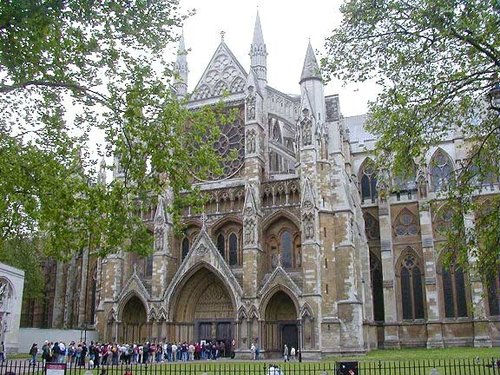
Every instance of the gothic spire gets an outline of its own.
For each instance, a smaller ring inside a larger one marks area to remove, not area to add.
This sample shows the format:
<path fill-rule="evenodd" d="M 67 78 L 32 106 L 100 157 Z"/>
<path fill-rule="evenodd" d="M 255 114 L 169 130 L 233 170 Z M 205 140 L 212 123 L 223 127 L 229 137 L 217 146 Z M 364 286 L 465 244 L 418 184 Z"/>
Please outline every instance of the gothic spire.
<path fill-rule="evenodd" d="M 304 62 L 303 68 L 300 81 L 301 84 L 304 80 L 311 79 L 315 79 L 322 80 L 320 71 L 319 66 L 317 62 L 315 54 L 311 45 L 310 41 L 309 41 Z"/>
<path fill-rule="evenodd" d="M 265 84 L 267 81 L 267 50 L 265 45 L 261 26 L 260 17 L 258 11 L 257 12 L 256 19 L 254 29 L 253 41 L 252 41 L 250 53 L 251 61 L 251 67 L 256 73 L 259 80 Z"/>
<path fill-rule="evenodd" d="M 177 58 L 175 66 L 176 79 L 175 80 L 174 85 L 178 97 L 184 97 L 187 93 L 188 74 L 187 53 L 185 46 L 184 40 L 184 36 L 183 31 L 179 40 L 179 44 L 177 54 Z"/>

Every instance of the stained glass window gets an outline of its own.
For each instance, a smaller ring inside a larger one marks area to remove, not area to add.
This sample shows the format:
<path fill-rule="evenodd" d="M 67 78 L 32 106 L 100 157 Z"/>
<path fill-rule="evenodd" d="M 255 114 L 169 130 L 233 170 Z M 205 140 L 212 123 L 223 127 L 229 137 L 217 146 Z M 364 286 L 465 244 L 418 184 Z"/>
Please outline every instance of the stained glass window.
<path fill-rule="evenodd" d="M 292 236 L 288 231 L 284 231 L 281 236 L 281 262 L 283 267 L 285 268 L 289 268 L 293 267 L 293 241 Z"/>
<path fill-rule="evenodd" d="M 377 184 L 377 180 L 375 172 L 375 167 L 373 162 L 368 161 L 362 169 L 361 174 L 361 191 L 362 203 L 366 199 L 371 199 L 372 202 L 375 202 L 375 198 L 377 197 L 377 190 L 376 188 Z"/>
<path fill-rule="evenodd" d="M 406 252 L 402 260 L 400 267 L 400 278 L 401 286 L 403 319 L 413 320 L 416 319 L 424 319 L 425 314 L 422 275 L 418 259 L 414 252 L 411 250 Z"/>
<path fill-rule="evenodd" d="M 448 268 L 442 266 L 442 273 L 443 293 L 445 312 L 445 317 L 449 318 L 468 317 L 467 308 L 464 273 L 457 265 L 452 265 Z"/>
<path fill-rule="evenodd" d="M 407 209 L 403 209 L 397 217 L 395 221 L 395 225 L 394 229 L 396 237 L 416 235 L 419 233 L 419 229 L 416 216 Z"/>
<path fill-rule="evenodd" d="M 370 264 L 372 287 L 372 293 L 374 316 L 374 321 L 384 321 L 384 308 L 383 285 L 383 280 L 382 265 L 380 259 L 370 251 Z"/>
<path fill-rule="evenodd" d="M 488 289 L 489 314 L 489 315 L 493 316 L 500 315 L 500 266 L 499 266 L 497 275 L 490 283 Z"/>
<path fill-rule="evenodd" d="M 237 234 L 232 233 L 229 237 L 229 264 L 232 265 L 237 265 L 238 259 L 238 239 L 236 235 Z"/>
<path fill-rule="evenodd" d="M 449 183 L 453 178 L 453 171 L 452 164 L 450 159 L 446 153 L 440 149 L 438 149 L 431 159 L 430 168 L 431 190 L 434 191 L 439 191 L 444 190 L 448 187 Z"/>

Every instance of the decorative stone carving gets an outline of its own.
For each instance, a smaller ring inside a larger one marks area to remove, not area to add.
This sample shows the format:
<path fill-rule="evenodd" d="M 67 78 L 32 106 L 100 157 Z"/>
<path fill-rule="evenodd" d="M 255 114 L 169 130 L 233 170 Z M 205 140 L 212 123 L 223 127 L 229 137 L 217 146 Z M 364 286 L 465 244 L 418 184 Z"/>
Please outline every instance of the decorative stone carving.
<path fill-rule="evenodd" d="M 312 212 L 308 212 L 303 215 L 303 219 L 304 231 L 305 239 L 314 239 L 314 216 Z"/>
<path fill-rule="evenodd" d="M 309 113 L 309 109 L 307 108 L 303 108 L 302 113 L 302 118 L 300 121 L 300 129 L 302 137 L 302 146 L 308 146 L 312 144 L 312 119 Z"/>
<path fill-rule="evenodd" d="M 255 229 L 256 227 L 255 220 L 250 218 L 251 219 L 246 219 L 244 223 L 244 244 L 247 245 L 253 245 L 255 242 Z"/>
<path fill-rule="evenodd" d="M 158 251 L 162 251 L 164 247 L 164 228 L 161 226 L 159 226 L 155 228 L 155 250 Z"/>
<path fill-rule="evenodd" d="M 254 129 L 247 131 L 246 136 L 247 153 L 251 154 L 256 152 L 256 133 Z"/>
<path fill-rule="evenodd" d="M 201 255 L 205 255 L 208 251 L 209 250 L 207 246 L 205 244 L 201 243 L 201 245 L 200 243 L 197 249 L 197 254 Z"/>
<path fill-rule="evenodd" d="M 248 93 L 246 99 L 246 110 L 247 120 L 255 120 L 256 114 L 255 115 L 256 109 L 256 96 L 255 89 L 253 86 L 249 86 L 248 89 Z"/>

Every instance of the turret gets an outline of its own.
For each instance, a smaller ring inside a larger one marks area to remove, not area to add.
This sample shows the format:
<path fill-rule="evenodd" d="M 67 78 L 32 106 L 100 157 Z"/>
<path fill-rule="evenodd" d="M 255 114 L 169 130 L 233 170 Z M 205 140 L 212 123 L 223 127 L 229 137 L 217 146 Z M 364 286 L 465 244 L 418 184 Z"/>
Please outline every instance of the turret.
<path fill-rule="evenodd" d="M 182 33 L 179 41 L 179 45 L 177 53 L 177 59 L 175 65 L 175 70 L 176 78 L 174 83 L 174 87 L 179 98 L 183 97 L 187 94 L 188 76 L 189 69 L 188 71 L 187 56 L 187 52 L 185 48 L 184 38 L 184 34 Z"/>
<path fill-rule="evenodd" d="M 267 51 L 266 46 L 264 42 L 260 19 L 258 11 L 255 22 L 253 40 L 251 45 L 251 49 L 249 54 L 251 58 L 251 68 L 254 70 L 261 85 L 263 88 L 267 83 Z"/>

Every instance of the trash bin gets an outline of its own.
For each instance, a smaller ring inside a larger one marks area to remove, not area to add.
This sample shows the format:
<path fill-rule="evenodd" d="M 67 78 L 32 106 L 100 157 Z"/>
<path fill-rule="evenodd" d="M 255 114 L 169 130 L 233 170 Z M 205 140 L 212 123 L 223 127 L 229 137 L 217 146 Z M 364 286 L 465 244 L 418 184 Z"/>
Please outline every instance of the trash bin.
<path fill-rule="evenodd" d="M 342 361 L 336 363 L 336 374 L 339 375 L 358 375 L 358 362 L 356 361 Z"/>

